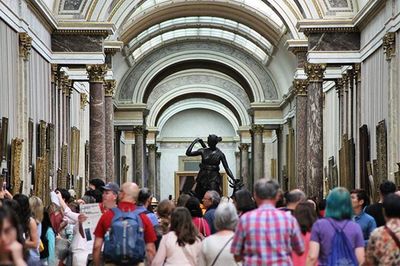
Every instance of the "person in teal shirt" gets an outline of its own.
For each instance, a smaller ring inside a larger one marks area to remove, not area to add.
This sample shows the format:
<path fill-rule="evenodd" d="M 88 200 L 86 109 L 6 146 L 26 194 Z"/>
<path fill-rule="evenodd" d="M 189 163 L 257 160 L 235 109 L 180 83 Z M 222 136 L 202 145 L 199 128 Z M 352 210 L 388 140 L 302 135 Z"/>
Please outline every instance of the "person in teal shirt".
<path fill-rule="evenodd" d="M 362 230 L 364 239 L 365 246 L 367 245 L 369 237 L 372 232 L 376 227 L 376 224 L 375 219 L 364 211 L 367 205 L 368 207 L 369 203 L 369 198 L 365 190 L 361 189 L 356 189 L 351 191 L 351 197 L 354 214 L 353 220 L 358 224 L 359 224 Z"/>
<path fill-rule="evenodd" d="M 54 229 L 53 229 L 51 224 L 49 215 L 47 211 L 45 211 L 44 214 L 42 224 L 42 230 L 41 237 L 40 237 L 43 245 L 43 249 L 40 253 L 40 258 L 43 265 L 47 265 L 51 266 L 56 265 L 55 247 L 56 235 Z"/>

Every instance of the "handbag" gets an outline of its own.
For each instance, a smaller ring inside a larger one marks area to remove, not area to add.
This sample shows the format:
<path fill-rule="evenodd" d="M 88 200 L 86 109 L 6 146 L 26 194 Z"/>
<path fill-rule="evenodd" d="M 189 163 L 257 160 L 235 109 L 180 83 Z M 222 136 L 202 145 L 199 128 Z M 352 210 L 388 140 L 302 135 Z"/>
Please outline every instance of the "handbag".
<path fill-rule="evenodd" d="M 217 255 L 214 259 L 211 265 L 212 266 L 216 265 L 215 264 L 222 252 L 228 244 L 232 241 L 234 236 L 233 236 L 230 238 L 229 239 L 220 250 Z"/>

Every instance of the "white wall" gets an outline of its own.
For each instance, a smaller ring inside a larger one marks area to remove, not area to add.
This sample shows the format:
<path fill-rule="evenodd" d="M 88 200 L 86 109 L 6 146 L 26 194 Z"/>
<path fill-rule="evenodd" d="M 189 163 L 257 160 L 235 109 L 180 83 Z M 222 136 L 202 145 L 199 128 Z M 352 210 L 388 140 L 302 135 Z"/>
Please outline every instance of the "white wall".
<path fill-rule="evenodd" d="M 224 141 L 217 146 L 224 152 L 230 168 L 233 173 L 236 173 L 235 157 L 236 143 L 232 140 L 236 133 L 228 120 L 219 114 L 210 110 L 194 109 L 190 109 L 176 114 L 169 119 L 160 131 L 160 136 L 158 137 L 159 149 L 161 153 L 160 164 L 160 188 L 161 200 L 167 198 L 169 194 L 174 196 L 174 172 L 178 171 L 179 163 L 178 156 L 184 156 L 185 152 L 191 141 L 197 137 L 202 137 L 205 141 L 208 134 L 215 134 L 224 138 L 227 142 Z M 221 170 L 224 170 L 221 164 Z"/>
<path fill-rule="evenodd" d="M 9 26 L 0 19 L 0 117 L 6 117 L 9 119 L 8 124 L 8 138 L 10 143 L 12 138 L 16 137 L 17 131 L 17 97 L 18 75 L 18 62 L 19 58 L 18 51 L 19 44 L 18 43 L 18 36 L 16 32 L 12 30 Z"/>

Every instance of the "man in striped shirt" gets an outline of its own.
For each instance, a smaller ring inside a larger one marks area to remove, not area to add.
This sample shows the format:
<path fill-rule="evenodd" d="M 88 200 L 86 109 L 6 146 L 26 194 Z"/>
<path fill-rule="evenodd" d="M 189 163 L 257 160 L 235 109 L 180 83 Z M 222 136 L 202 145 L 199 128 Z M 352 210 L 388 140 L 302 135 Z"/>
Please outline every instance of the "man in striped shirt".
<path fill-rule="evenodd" d="M 269 181 L 266 179 L 259 179 L 254 186 L 254 197 L 258 207 L 256 210 L 246 213 L 240 218 L 231 247 L 231 251 L 234 255 L 236 261 L 243 261 L 243 265 L 293 265 L 291 254 L 293 249 L 300 256 L 304 251 L 304 244 L 298 224 L 295 218 L 289 213 L 276 209 L 275 204 L 279 197 L 279 185 L 274 181 Z"/>

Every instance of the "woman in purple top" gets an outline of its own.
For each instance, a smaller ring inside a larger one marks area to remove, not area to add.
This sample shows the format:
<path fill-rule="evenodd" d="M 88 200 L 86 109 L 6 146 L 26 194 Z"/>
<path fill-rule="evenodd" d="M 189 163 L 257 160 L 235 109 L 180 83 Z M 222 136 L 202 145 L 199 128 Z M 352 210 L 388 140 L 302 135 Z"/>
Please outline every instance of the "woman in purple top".
<path fill-rule="evenodd" d="M 327 197 L 325 219 L 321 219 L 314 223 L 312 228 L 310 245 L 306 265 L 315 265 L 318 259 L 318 265 L 328 265 L 328 259 L 332 249 L 332 244 L 335 233 L 334 225 L 337 229 L 342 228 L 344 233 L 347 237 L 351 244 L 358 262 L 361 265 L 364 261 L 364 244 L 363 235 L 360 226 L 351 220 L 353 213 L 350 194 L 346 188 L 339 187 L 332 190 Z"/>

